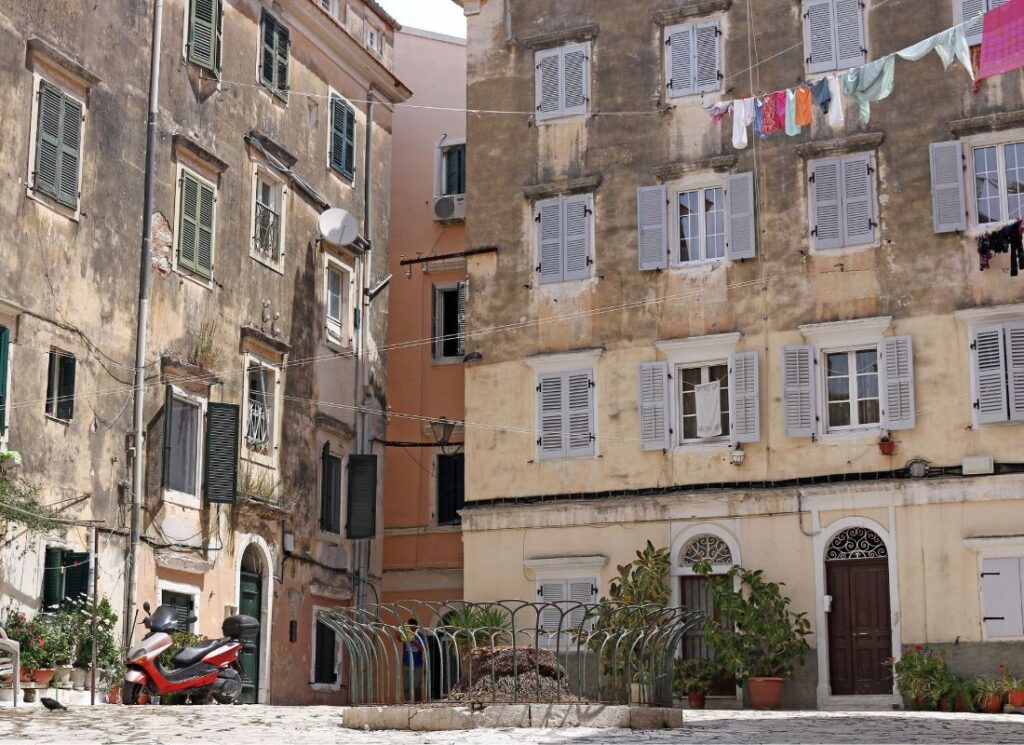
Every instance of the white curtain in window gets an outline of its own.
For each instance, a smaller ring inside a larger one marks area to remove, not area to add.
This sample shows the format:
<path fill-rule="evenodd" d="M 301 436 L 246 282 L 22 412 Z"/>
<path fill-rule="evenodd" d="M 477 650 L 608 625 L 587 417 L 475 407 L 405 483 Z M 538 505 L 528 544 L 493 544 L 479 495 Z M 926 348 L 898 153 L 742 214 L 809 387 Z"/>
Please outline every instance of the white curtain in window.
<path fill-rule="evenodd" d="M 720 382 L 716 380 L 709 383 L 694 386 L 695 394 L 698 438 L 709 439 L 722 435 L 720 395 Z"/>

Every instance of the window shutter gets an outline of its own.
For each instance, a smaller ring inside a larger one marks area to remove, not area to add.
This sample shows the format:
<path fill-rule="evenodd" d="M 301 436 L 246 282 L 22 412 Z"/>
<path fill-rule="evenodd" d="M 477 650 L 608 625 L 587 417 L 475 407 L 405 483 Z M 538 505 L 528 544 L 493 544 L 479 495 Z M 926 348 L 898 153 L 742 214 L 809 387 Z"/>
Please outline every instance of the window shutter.
<path fill-rule="evenodd" d="M 931 179 L 931 190 L 933 209 L 933 226 L 935 234 L 966 230 L 966 216 L 962 142 L 958 140 L 929 144 Z"/>
<path fill-rule="evenodd" d="M 1003 326 L 993 326 L 980 328 L 976 331 L 972 352 L 972 359 L 974 366 L 975 399 L 973 404 L 976 411 L 975 421 L 979 424 L 983 424 L 1005 421 L 1007 417 L 1007 382 L 1005 360 Z"/>
<path fill-rule="evenodd" d="M 974 18 L 986 10 L 986 0 L 954 0 L 956 24 L 961 24 Z M 969 46 L 974 46 L 980 44 L 982 40 L 982 19 L 978 18 L 965 29 L 965 35 Z"/>
<path fill-rule="evenodd" d="M 457 282 L 457 301 L 458 307 L 457 312 L 458 334 L 458 355 L 466 355 L 466 310 L 468 287 L 468 282 L 464 281 Z"/>
<path fill-rule="evenodd" d="M 694 94 L 693 58 L 694 46 L 693 38 L 694 30 L 692 23 L 667 28 L 665 32 L 666 36 L 666 70 L 667 86 L 669 98 L 674 98 Z"/>
<path fill-rule="evenodd" d="M 215 71 L 217 58 L 216 49 L 217 32 L 220 10 L 218 0 L 192 0 L 189 27 L 189 35 L 187 47 L 187 57 L 189 62 L 210 71 Z"/>
<path fill-rule="evenodd" d="M 334 685 L 337 681 L 337 677 L 335 657 L 336 649 L 335 632 L 324 623 L 317 621 L 315 626 L 314 673 L 314 682 Z"/>
<path fill-rule="evenodd" d="M 183 266 L 195 271 L 197 267 L 197 256 L 199 197 L 199 182 L 187 172 L 182 172 L 181 187 L 178 250 L 178 263 Z"/>
<path fill-rule="evenodd" d="M 667 268 L 668 243 L 667 208 L 667 187 L 663 185 L 639 187 L 637 191 L 638 235 L 638 253 L 640 270 L 650 270 Z"/>
<path fill-rule="evenodd" d="M 804 19 L 807 71 L 812 74 L 836 69 L 836 51 L 833 18 L 833 0 L 804 0 Z"/>
<path fill-rule="evenodd" d="M 63 599 L 70 601 L 80 601 L 88 597 L 91 555 L 87 552 L 69 552 L 64 555 L 65 575 Z"/>
<path fill-rule="evenodd" d="M 465 144 L 449 147 L 444 154 L 445 180 L 444 194 L 456 195 L 465 193 Z"/>
<path fill-rule="evenodd" d="M 760 438 L 759 385 L 759 359 L 757 351 L 731 354 L 729 365 L 731 376 L 729 388 L 730 405 L 731 441 L 735 443 L 748 443 L 757 442 Z"/>
<path fill-rule="evenodd" d="M 289 88 L 289 62 L 290 34 L 287 28 L 280 23 L 276 23 L 276 53 L 275 60 L 276 68 L 275 87 L 278 92 L 286 94 Z"/>
<path fill-rule="evenodd" d="M 639 366 L 639 413 L 641 446 L 642 450 L 665 450 L 671 446 L 669 419 L 669 379 L 668 364 L 663 362 L 656 363 L 644 363 Z"/>
<path fill-rule="evenodd" d="M 594 417 L 592 372 L 570 373 L 567 377 L 568 456 L 591 456 L 595 454 L 594 433 Z"/>
<path fill-rule="evenodd" d="M 592 195 L 576 195 L 564 199 L 565 252 L 564 281 L 584 279 L 590 276 L 590 268 L 592 261 L 590 255 L 590 227 L 593 210 L 592 208 Z"/>
<path fill-rule="evenodd" d="M 565 376 L 560 374 L 540 376 L 538 386 L 538 417 L 539 421 L 538 456 L 540 460 L 565 458 L 566 454 L 566 433 L 564 403 Z"/>
<path fill-rule="evenodd" d="M 910 336 L 885 337 L 879 345 L 878 353 L 881 360 L 882 386 L 881 394 L 883 409 L 882 414 L 883 426 L 890 430 L 902 430 L 915 428 L 916 420 L 912 339 Z"/>
<path fill-rule="evenodd" d="M 199 274 L 208 278 L 212 277 L 213 269 L 214 212 L 215 206 L 215 192 L 211 187 L 199 182 L 198 187 L 197 253 L 195 270 Z"/>
<path fill-rule="evenodd" d="M 784 430 L 787 437 L 812 437 L 816 432 L 816 416 L 814 348 L 810 346 L 791 346 L 782 349 L 783 373 Z"/>
<path fill-rule="evenodd" d="M 563 281 L 563 207 L 561 199 L 551 199 L 538 202 L 536 206 L 539 226 L 538 233 L 540 283 L 545 284 Z"/>
<path fill-rule="evenodd" d="M 206 501 L 212 503 L 235 503 L 237 496 L 237 478 L 240 434 L 240 408 L 237 404 L 215 403 L 207 403 L 207 420 L 204 457 L 205 489 Z"/>
<path fill-rule="evenodd" d="M 61 123 L 64 110 L 63 102 L 64 96 L 61 91 L 45 83 L 41 83 L 39 90 L 36 149 L 36 168 L 33 180 L 34 189 L 41 191 L 52 197 L 57 198 L 60 182 L 60 166 L 62 145 L 61 140 Z"/>
<path fill-rule="evenodd" d="M 720 39 L 719 23 L 715 21 L 696 25 L 694 34 L 695 48 L 695 92 L 700 93 L 716 91 L 721 88 Z"/>
<path fill-rule="evenodd" d="M 983 602 L 983 622 L 987 637 L 994 638 L 1024 636 L 1024 604 L 1022 600 L 1021 571 L 1021 558 L 1011 558 L 983 558 L 982 563 L 982 573 L 981 578 Z"/>
<path fill-rule="evenodd" d="M 827 159 L 811 162 L 811 196 L 814 246 L 816 250 L 832 249 L 842 247 L 843 233 L 842 224 L 840 164 L 839 159 Z"/>
<path fill-rule="evenodd" d="M 729 174 L 727 186 L 729 218 L 729 233 L 727 245 L 728 258 L 734 260 L 754 258 L 756 253 L 756 208 L 753 172 Z"/>
<path fill-rule="evenodd" d="M 565 116 L 583 114 L 587 111 L 589 99 L 589 45 L 584 43 L 564 47 L 561 51 L 563 91 L 562 109 L 561 114 Z"/>
<path fill-rule="evenodd" d="M 276 67 L 276 21 L 264 10 L 262 16 L 262 44 L 260 74 L 261 83 L 269 87 L 273 87 Z"/>
<path fill-rule="evenodd" d="M 354 540 L 373 539 L 376 535 L 377 456 L 373 454 L 349 454 L 348 459 L 348 514 L 347 537 Z"/>
<path fill-rule="evenodd" d="M 860 155 L 842 160 L 843 214 L 843 245 L 848 247 L 870 243 L 874 240 L 876 223 L 875 219 L 874 176 L 873 158 L 868 155 Z"/>
<path fill-rule="evenodd" d="M 7 427 L 7 401 L 8 379 L 9 359 L 10 333 L 8 328 L 4 326 L 0 326 L 0 438 L 3 438 Z"/>
<path fill-rule="evenodd" d="M 581 629 L 585 631 L 592 629 L 596 620 L 593 615 L 588 617 L 589 607 L 573 607 L 577 604 L 590 605 L 596 602 L 595 593 L 596 581 L 593 577 L 585 579 L 573 580 L 568 582 L 568 599 L 572 605 L 569 613 L 566 631 L 577 632 Z"/>
<path fill-rule="evenodd" d="M 331 131 L 330 166 L 350 180 L 354 178 L 355 168 L 355 120 L 354 109 L 339 97 L 331 97 Z"/>
<path fill-rule="evenodd" d="M 79 193 L 78 189 L 82 120 L 82 104 L 76 100 L 63 95 L 63 115 L 61 129 L 61 142 L 60 175 L 57 198 L 59 202 L 73 208 L 77 206 Z"/>
<path fill-rule="evenodd" d="M 58 360 L 58 385 L 57 394 L 56 417 L 63 420 L 70 420 L 74 417 L 76 370 L 76 358 L 69 356 L 59 355 Z"/>
<path fill-rule="evenodd" d="M 1024 421 L 1024 323 L 1014 323 L 1006 325 L 1007 364 L 1008 368 L 1007 373 L 1009 396 L 1009 412 L 1011 421 Z"/>
<path fill-rule="evenodd" d="M 320 516 L 320 529 L 325 532 L 336 534 L 340 533 L 341 479 L 341 459 L 331 454 L 329 444 L 325 443 L 322 450 L 321 467 L 321 493 Z"/>
<path fill-rule="evenodd" d="M 351 105 L 345 104 L 344 137 L 345 144 L 344 169 L 345 174 L 351 179 L 353 179 L 356 171 L 356 157 L 355 150 L 356 128 L 356 117 L 354 108 Z"/>
<path fill-rule="evenodd" d="M 171 453 L 173 446 L 173 430 L 174 408 L 173 404 L 174 398 L 173 387 L 168 383 L 165 387 L 165 398 L 163 416 L 161 420 L 162 428 L 159 439 L 160 447 L 159 462 L 160 466 L 159 481 L 160 489 L 166 488 L 169 483 L 171 459 Z M 157 495 L 162 498 L 162 492 Z"/>
<path fill-rule="evenodd" d="M 560 50 L 556 48 L 538 51 L 535 56 L 535 80 L 537 120 L 549 119 L 560 115 L 561 95 L 561 74 L 562 66 Z"/>
<path fill-rule="evenodd" d="M 64 577 L 63 569 L 64 557 L 64 552 L 61 548 L 48 546 L 45 550 L 44 559 L 43 584 L 43 608 L 48 609 L 59 606 L 63 599 Z"/>
<path fill-rule="evenodd" d="M 145 475 L 147 496 L 152 499 L 160 499 L 166 479 L 167 469 L 165 465 L 168 461 L 165 451 L 166 414 L 171 410 L 166 404 L 149 423 L 146 434 L 146 468 Z M 166 390 L 171 390 L 169 385 Z"/>
<path fill-rule="evenodd" d="M 866 60 L 866 52 L 864 40 L 862 0 L 834 0 L 836 28 L 836 45 L 837 69 L 843 70 L 852 67 L 864 64 Z"/>
<path fill-rule="evenodd" d="M 223 0 L 216 0 L 216 28 L 215 45 L 214 66 L 212 72 L 215 78 L 220 80 L 222 68 L 223 46 Z"/>
<path fill-rule="evenodd" d="M 550 605 L 544 606 L 540 612 L 539 625 L 541 630 L 550 633 L 555 633 L 561 631 L 563 610 L 560 606 L 566 599 L 566 589 L 564 581 L 545 581 L 540 584 L 539 594 L 541 602 Z"/>

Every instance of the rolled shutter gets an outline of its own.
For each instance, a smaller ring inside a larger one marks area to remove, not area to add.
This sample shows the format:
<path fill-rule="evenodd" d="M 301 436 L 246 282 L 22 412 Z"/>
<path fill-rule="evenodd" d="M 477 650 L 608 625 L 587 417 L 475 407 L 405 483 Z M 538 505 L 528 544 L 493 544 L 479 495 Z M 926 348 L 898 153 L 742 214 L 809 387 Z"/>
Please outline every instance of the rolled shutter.
<path fill-rule="evenodd" d="M 568 581 L 568 599 L 571 605 L 568 619 L 567 630 L 575 632 L 582 630 L 589 630 L 593 627 L 595 619 L 593 616 L 588 616 L 588 606 L 596 602 L 596 581 L 592 578 L 574 580 Z"/>
<path fill-rule="evenodd" d="M 671 429 L 669 423 L 669 377 L 668 364 L 664 362 L 644 363 L 639 366 L 638 378 L 639 382 L 639 413 L 641 448 L 645 450 L 665 450 L 671 446 Z"/>
<path fill-rule="evenodd" d="M 199 208 L 199 183 L 190 173 L 183 172 L 181 178 L 180 213 L 178 243 L 178 264 L 193 270 L 197 269 L 197 255 Z"/>
<path fill-rule="evenodd" d="M 1022 601 L 1021 568 L 1021 558 L 983 558 L 982 563 L 982 572 L 981 577 L 983 604 L 983 623 L 987 638 L 1017 637 L 1024 635 L 1024 605 Z"/>
<path fill-rule="evenodd" d="M 63 105 L 64 95 L 59 89 L 42 82 L 39 89 L 36 140 L 36 163 L 33 181 L 33 188 L 55 198 L 57 197 L 60 183 L 61 137 L 61 125 L 64 109 Z"/>
<path fill-rule="evenodd" d="M 88 596 L 91 555 L 87 552 L 69 552 L 64 555 L 65 573 L 63 599 L 69 601 L 81 601 Z"/>
<path fill-rule="evenodd" d="M 565 582 L 560 581 L 541 582 L 538 594 L 541 602 L 548 605 L 543 606 L 539 615 L 539 625 L 541 630 L 550 633 L 555 633 L 562 630 L 562 610 L 561 605 L 566 599 L 566 591 Z"/>
<path fill-rule="evenodd" d="M 237 496 L 237 478 L 240 434 L 240 408 L 237 404 L 209 403 L 207 407 L 207 421 L 204 458 L 205 492 L 207 503 L 235 503 Z"/>
<path fill-rule="evenodd" d="M 571 373 L 567 375 L 567 404 L 568 434 L 567 453 L 568 457 L 591 456 L 595 453 L 594 416 L 592 373 L 588 372 Z"/>
<path fill-rule="evenodd" d="M 561 199 L 549 199 L 537 203 L 536 207 L 537 211 L 539 256 L 538 269 L 541 284 L 560 282 L 563 280 L 563 249 L 564 245 L 563 224 L 563 207 Z"/>
<path fill-rule="evenodd" d="M 812 216 L 814 223 L 812 230 L 814 247 L 818 250 L 833 249 L 842 246 L 843 234 L 841 196 L 841 168 L 839 159 L 825 159 L 811 162 L 811 194 Z"/>
<path fill-rule="evenodd" d="M 1003 327 L 999 326 L 977 328 L 972 346 L 972 359 L 974 370 L 975 399 L 973 404 L 976 411 L 975 420 L 979 424 L 1007 421 L 1007 383 Z"/>
<path fill-rule="evenodd" d="M 807 73 L 818 73 L 836 69 L 836 58 L 835 35 L 833 21 L 833 0 L 804 0 L 804 20 Z"/>
<path fill-rule="evenodd" d="M 58 378 L 56 412 L 56 418 L 67 421 L 74 418 L 76 373 L 76 359 L 70 356 L 58 355 Z"/>
<path fill-rule="evenodd" d="M 207 278 L 212 277 L 213 269 L 214 215 L 215 207 L 215 192 L 211 187 L 203 183 L 198 183 L 198 200 L 196 258 L 195 272 Z"/>
<path fill-rule="evenodd" d="M 964 179 L 962 142 L 958 140 L 929 144 L 933 217 L 933 227 L 935 234 L 966 230 L 965 184 Z"/>
<path fill-rule="evenodd" d="M 210 71 L 215 71 L 217 56 L 216 51 L 217 29 L 219 21 L 219 0 L 192 0 L 189 24 L 189 33 L 187 45 L 187 58 L 189 62 Z"/>
<path fill-rule="evenodd" d="M 793 346 L 782 349 L 782 362 L 784 421 L 784 429 L 786 437 L 812 437 L 816 432 L 816 406 L 815 391 L 814 348 L 810 346 Z"/>
<path fill-rule="evenodd" d="M 592 212 L 592 195 L 577 195 L 563 199 L 565 236 L 564 245 L 564 274 L 562 278 L 566 281 L 584 279 L 590 276 L 590 268 L 592 261 L 590 255 L 590 228 Z"/>
<path fill-rule="evenodd" d="M 59 606 L 63 598 L 64 579 L 63 566 L 65 552 L 61 548 L 48 546 L 45 550 L 44 559 L 43 582 L 43 608 L 48 609 Z"/>
<path fill-rule="evenodd" d="M 564 397 L 565 376 L 560 374 L 540 375 L 538 386 L 538 456 L 540 460 L 565 458 L 566 454 L 566 433 Z"/>
<path fill-rule="evenodd" d="M 716 21 L 696 25 L 694 30 L 695 62 L 695 92 L 700 93 L 716 91 L 721 88 L 720 37 L 720 24 Z"/>
<path fill-rule="evenodd" d="M 1014 323 L 1006 325 L 1007 367 L 1007 375 L 1009 395 L 1009 412 L 1011 421 L 1024 421 L 1024 323 Z"/>
<path fill-rule="evenodd" d="M 466 355 L 466 311 L 468 288 L 468 282 L 464 281 L 457 282 L 457 313 L 458 335 L 458 355 Z"/>
<path fill-rule="evenodd" d="M 355 540 L 376 538 L 377 472 L 377 456 L 373 454 L 350 454 L 348 458 L 348 513 L 347 538 Z"/>
<path fill-rule="evenodd" d="M 666 40 L 666 70 L 667 86 L 669 98 L 679 97 L 693 94 L 695 90 L 694 85 L 694 28 L 691 24 L 670 27 L 665 30 Z"/>
<path fill-rule="evenodd" d="M 63 113 L 61 131 L 60 174 L 57 197 L 59 202 L 73 208 L 77 206 L 79 193 L 78 186 L 79 178 L 82 120 L 82 103 L 66 95 L 63 98 Z"/>
<path fill-rule="evenodd" d="M 874 176 L 873 159 L 868 154 L 843 159 L 842 164 L 842 225 L 843 245 L 847 247 L 871 243 L 874 239 L 876 223 L 875 215 Z"/>
<path fill-rule="evenodd" d="M 560 115 L 562 81 L 561 80 L 562 66 L 560 49 L 545 49 L 537 52 L 535 56 L 535 82 L 537 119 L 542 120 L 552 118 Z"/>
<path fill-rule="evenodd" d="M 728 193 L 729 231 L 727 246 L 728 259 L 736 260 L 754 258 L 756 253 L 756 209 L 753 172 L 729 174 L 727 188 Z"/>
<path fill-rule="evenodd" d="M 879 356 L 881 360 L 882 386 L 881 392 L 883 409 L 882 414 L 883 427 L 890 430 L 902 430 L 915 428 L 916 420 L 912 339 L 909 335 L 884 338 L 879 345 Z"/>
<path fill-rule="evenodd" d="M 864 40 L 863 7 L 862 0 L 834 0 L 836 35 L 836 53 L 837 59 L 836 68 L 842 70 L 864 64 L 866 60 L 866 52 Z"/>
<path fill-rule="evenodd" d="M 730 357 L 729 366 L 731 376 L 729 388 L 731 433 L 731 441 L 735 443 L 748 443 L 757 442 L 760 438 L 759 385 L 759 357 L 756 351 L 734 354 Z"/>
<path fill-rule="evenodd" d="M 589 44 L 578 44 L 565 47 L 561 50 L 563 92 L 562 109 L 561 114 L 567 116 L 587 113 L 589 98 Z"/>
<path fill-rule="evenodd" d="M 667 187 L 663 185 L 639 187 L 637 191 L 638 237 L 639 270 L 653 270 L 667 268 L 668 244 Z"/>
<path fill-rule="evenodd" d="M 960 24 L 975 18 L 986 11 L 986 0 L 954 0 L 955 14 L 955 24 Z M 980 17 L 969 24 L 965 30 L 965 35 L 969 46 L 974 46 L 980 44 L 982 39 L 982 27 L 983 23 Z"/>
<path fill-rule="evenodd" d="M 0 438 L 3 438 L 7 427 L 7 401 L 9 358 L 10 336 L 9 329 L 5 326 L 0 326 Z"/>

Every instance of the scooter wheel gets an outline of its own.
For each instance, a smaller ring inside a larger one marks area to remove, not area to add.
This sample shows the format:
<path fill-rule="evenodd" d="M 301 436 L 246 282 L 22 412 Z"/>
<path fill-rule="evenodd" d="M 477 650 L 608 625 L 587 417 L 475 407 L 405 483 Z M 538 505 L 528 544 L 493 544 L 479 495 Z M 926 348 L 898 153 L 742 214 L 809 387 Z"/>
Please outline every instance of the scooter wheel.
<path fill-rule="evenodd" d="M 122 703 L 126 705 L 138 705 L 138 698 L 143 689 L 141 684 L 125 681 L 122 687 Z"/>

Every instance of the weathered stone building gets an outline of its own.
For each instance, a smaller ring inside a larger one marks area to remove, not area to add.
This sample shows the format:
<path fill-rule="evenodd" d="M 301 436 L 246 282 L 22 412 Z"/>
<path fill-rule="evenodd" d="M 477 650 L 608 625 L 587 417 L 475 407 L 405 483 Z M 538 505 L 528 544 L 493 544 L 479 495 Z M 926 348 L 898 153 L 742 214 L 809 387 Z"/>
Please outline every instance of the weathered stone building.
<path fill-rule="evenodd" d="M 383 437 L 385 365 L 377 349 L 386 339 L 388 251 L 391 104 L 411 94 L 392 72 L 394 22 L 374 1 L 165 0 L 163 13 L 150 320 L 146 355 L 146 478 L 136 602 L 171 603 L 198 616 L 192 630 L 214 637 L 225 614 L 239 610 L 261 618 L 261 638 L 244 651 L 245 700 L 280 703 L 344 701 L 343 673 L 333 634 L 315 622 L 316 609 L 358 602 L 380 582 L 380 556 L 374 521 L 381 481 L 372 440 Z M 47 534 L 19 533 L 2 549 L 1 604 L 35 611 L 83 588 L 61 567 L 95 567 L 100 588 L 123 618 L 124 580 L 132 485 L 132 394 L 152 2 L 111 0 L 96 8 L 73 4 L 8 2 L 0 6 L 0 93 L 4 124 L 0 302 L 4 391 L 0 438 L 24 456 L 19 476 L 40 488 L 40 499 L 72 520 L 100 520 L 100 556 L 90 559 L 85 527 Z M 320 241 L 317 219 L 328 207 L 342 207 L 358 218 L 372 251 Z M 348 500 L 345 474 L 357 472 L 362 500 Z M 370 198 L 369 223 L 364 222 L 364 192 Z"/>
<path fill-rule="evenodd" d="M 781 132 L 734 148 L 731 116 L 716 125 L 702 106 L 773 92 L 895 52 L 956 23 L 978 3 L 811 0 L 605 1 L 463 0 L 468 19 L 468 107 L 494 113 L 469 116 L 467 239 L 470 246 L 497 245 L 498 254 L 469 259 L 468 352 L 481 358 L 466 367 L 467 507 L 463 514 L 466 597 L 475 601 L 505 597 L 589 600 L 605 593 L 614 571 L 648 540 L 671 548 L 673 601 L 700 608 L 706 594 L 692 562 L 706 556 L 720 572 L 737 562 L 785 583 L 795 609 L 809 613 L 813 654 L 786 690 L 789 704 L 887 706 L 895 699 L 884 659 L 915 643 L 945 648 L 951 666 L 964 673 L 995 672 L 995 662 L 1022 655 L 1022 562 L 1024 279 L 1011 276 L 1005 254 L 981 273 L 974 238 L 1021 215 L 1015 162 L 1024 136 L 1022 76 L 1019 71 L 983 81 L 977 93 L 959 64 L 945 72 L 937 56 L 896 62 L 895 91 L 860 121 L 855 101 L 846 100 L 844 125 L 831 127 L 821 115 L 794 137 Z M 708 654 L 698 637 L 689 637 L 683 653 Z"/>

